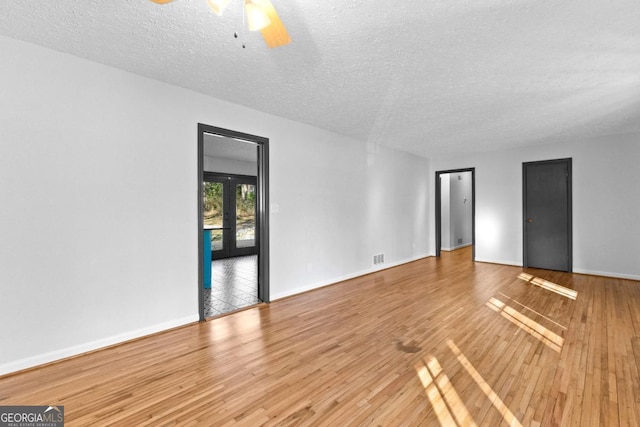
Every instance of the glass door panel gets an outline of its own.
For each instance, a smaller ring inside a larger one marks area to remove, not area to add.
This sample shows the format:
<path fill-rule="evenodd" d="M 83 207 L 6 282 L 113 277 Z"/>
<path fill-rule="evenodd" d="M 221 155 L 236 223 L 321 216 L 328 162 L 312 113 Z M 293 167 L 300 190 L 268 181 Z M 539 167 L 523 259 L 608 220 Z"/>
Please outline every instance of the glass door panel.
<path fill-rule="evenodd" d="M 223 250 L 223 229 L 224 193 L 224 185 L 219 182 L 203 182 L 204 196 L 204 224 L 205 228 L 213 228 L 211 232 L 211 239 L 212 251 Z"/>
<path fill-rule="evenodd" d="M 210 230 L 211 242 L 211 249 L 212 259 L 215 259 L 229 256 L 229 216 L 228 211 L 230 207 L 229 200 L 229 185 L 227 181 L 218 177 L 204 175 L 206 180 L 203 184 L 203 229 Z"/>
<path fill-rule="evenodd" d="M 252 184 L 241 183 L 236 185 L 236 189 L 235 193 L 236 199 L 236 227 L 236 248 L 251 248 L 256 246 L 255 240 L 256 198 L 256 186 Z"/>

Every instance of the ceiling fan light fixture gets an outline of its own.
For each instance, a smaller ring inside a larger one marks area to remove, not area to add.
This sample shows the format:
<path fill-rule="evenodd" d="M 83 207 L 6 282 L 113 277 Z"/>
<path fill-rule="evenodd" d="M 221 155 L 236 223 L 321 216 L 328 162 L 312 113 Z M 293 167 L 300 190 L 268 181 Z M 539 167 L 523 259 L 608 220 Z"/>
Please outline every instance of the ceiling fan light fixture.
<path fill-rule="evenodd" d="M 209 5 L 213 12 L 219 16 L 221 16 L 226 8 L 230 2 L 230 0 L 207 0 L 208 5 Z"/>
<path fill-rule="evenodd" d="M 265 28 L 271 24 L 271 21 L 263 8 L 249 0 L 245 0 L 245 9 L 247 20 L 248 26 L 250 31 L 257 31 Z"/>
<path fill-rule="evenodd" d="M 286 45 L 291 42 L 291 38 L 274 7 L 271 0 L 242 0 L 245 6 L 243 21 L 246 20 L 249 31 L 260 31 L 268 48 L 273 48 Z M 226 8 L 230 4 L 231 0 L 206 0 L 208 5 L 215 14 L 221 16 Z M 149 0 L 157 4 L 167 4 L 175 0 Z M 234 37 L 238 37 L 237 31 Z"/>

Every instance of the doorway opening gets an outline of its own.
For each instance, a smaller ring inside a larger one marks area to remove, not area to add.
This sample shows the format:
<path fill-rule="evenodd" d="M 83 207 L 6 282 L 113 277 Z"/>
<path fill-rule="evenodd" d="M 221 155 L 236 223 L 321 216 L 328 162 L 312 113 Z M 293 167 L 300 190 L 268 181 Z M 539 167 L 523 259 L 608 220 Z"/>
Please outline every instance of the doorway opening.
<path fill-rule="evenodd" d="M 268 139 L 235 131 L 199 124 L 198 129 L 198 250 L 199 256 L 198 283 L 199 315 L 201 320 L 262 302 L 269 302 L 268 208 Z"/>
<path fill-rule="evenodd" d="M 436 251 L 436 257 L 440 256 L 442 251 L 451 251 L 471 247 L 471 258 L 475 261 L 475 168 L 436 171 L 435 189 Z"/>

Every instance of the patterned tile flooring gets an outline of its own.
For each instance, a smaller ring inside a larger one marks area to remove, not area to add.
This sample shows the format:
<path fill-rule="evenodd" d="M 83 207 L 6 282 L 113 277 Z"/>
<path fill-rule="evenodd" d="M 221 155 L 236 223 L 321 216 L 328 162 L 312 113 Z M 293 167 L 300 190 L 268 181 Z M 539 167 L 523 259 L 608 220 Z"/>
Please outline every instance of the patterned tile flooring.
<path fill-rule="evenodd" d="M 211 317 L 260 303 L 260 301 L 257 296 L 257 255 L 245 256 L 212 261 L 212 288 L 204 290 L 205 317 Z"/>

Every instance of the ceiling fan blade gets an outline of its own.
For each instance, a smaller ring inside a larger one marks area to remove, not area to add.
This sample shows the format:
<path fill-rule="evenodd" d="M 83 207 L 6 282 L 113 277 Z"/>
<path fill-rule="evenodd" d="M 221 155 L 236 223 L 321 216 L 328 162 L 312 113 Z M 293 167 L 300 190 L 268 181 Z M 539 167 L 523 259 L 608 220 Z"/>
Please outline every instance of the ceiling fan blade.
<path fill-rule="evenodd" d="M 151 1 L 158 4 L 165 4 L 170 2 L 174 0 L 149 0 Z"/>
<path fill-rule="evenodd" d="M 254 3 L 259 4 L 264 11 L 271 22 L 271 24 L 261 30 L 262 35 L 268 47 L 273 48 L 289 44 L 291 41 L 289 34 L 284 26 L 270 0 L 254 0 Z"/>

